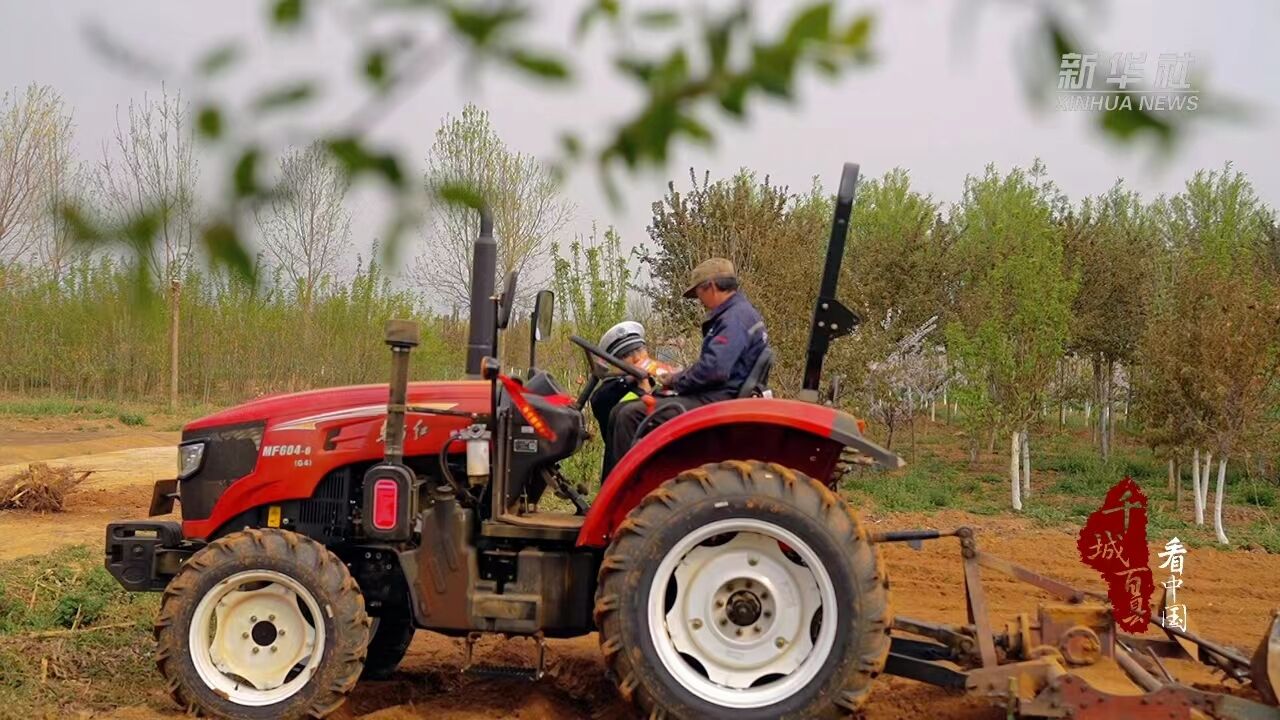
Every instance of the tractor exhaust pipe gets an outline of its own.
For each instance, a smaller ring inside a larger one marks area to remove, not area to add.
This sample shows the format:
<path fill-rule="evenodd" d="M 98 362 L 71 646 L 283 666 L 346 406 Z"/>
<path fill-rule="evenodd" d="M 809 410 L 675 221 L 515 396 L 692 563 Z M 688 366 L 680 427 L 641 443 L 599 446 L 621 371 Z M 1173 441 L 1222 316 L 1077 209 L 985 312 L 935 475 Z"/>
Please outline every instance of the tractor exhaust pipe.
<path fill-rule="evenodd" d="M 387 322 L 385 328 L 385 341 L 392 351 L 392 362 L 384 440 L 384 461 L 390 464 L 402 464 L 404 450 L 405 422 L 410 353 L 420 342 L 419 324 L 411 320 L 392 319 Z"/>
<path fill-rule="evenodd" d="M 487 208 L 480 208 L 480 230 L 473 251 L 473 263 L 470 290 L 469 338 L 467 349 L 466 374 L 469 379 L 479 379 L 481 375 L 481 361 L 485 356 L 492 355 L 494 350 L 492 336 L 495 319 L 492 298 L 494 291 L 496 268 L 496 243 L 493 236 L 492 217 Z"/>

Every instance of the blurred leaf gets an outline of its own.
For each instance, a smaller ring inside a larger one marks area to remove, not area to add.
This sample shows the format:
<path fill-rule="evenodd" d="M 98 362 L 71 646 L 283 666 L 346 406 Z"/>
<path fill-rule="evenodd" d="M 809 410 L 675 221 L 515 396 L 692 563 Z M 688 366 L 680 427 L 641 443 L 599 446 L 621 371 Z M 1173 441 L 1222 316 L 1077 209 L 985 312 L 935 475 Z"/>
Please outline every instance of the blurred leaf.
<path fill-rule="evenodd" d="M 848 47 L 856 49 L 866 47 L 870 40 L 874 24 L 874 16 L 869 13 L 864 13 L 857 16 L 848 26 L 841 37 L 841 41 Z"/>
<path fill-rule="evenodd" d="M 404 177 L 396 157 L 391 153 L 372 152 L 365 147 L 360 138 L 352 136 L 336 138 L 327 141 L 326 146 L 348 175 L 354 177 L 367 173 L 378 175 L 395 188 L 404 188 Z"/>
<path fill-rule="evenodd" d="M 808 41 L 819 40 L 826 40 L 830 33 L 831 3 L 820 3 L 811 6 L 797 14 L 793 19 L 782 42 L 786 47 L 797 48 Z"/>
<path fill-rule="evenodd" d="M 364 76 L 370 84 L 381 90 L 385 90 L 389 86 L 388 57 L 387 52 L 379 47 L 368 51 L 365 55 L 363 69 Z"/>
<path fill-rule="evenodd" d="M 738 78 L 732 81 L 720 92 L 718 100 L 722 108 L 732 116 L 741 118 L 745 110 L 745 98 L 749 85 L 744 79 Z"/>
<path fill-rule="evenodd" d="M 275 25 L 282 28 L 293 28 L 301 22 L 303 15 L 303 0 L 275 0 L 272 7 L 272 20 Z"/>
<path fill-rule="evenodd" d="M 200 135 L 208 139 L 215 140 L 221 137 L 223 129 L 223 121 L 220 109 L 216 106 L 211 105 L 207 105 L 202 107 L 198 110 L 196 119 L 198 130 Z"/>
<path fill-rule="evenodd" d="M 120 227 L 119 236 L 140 253 L 144 252 L 151 247 L 153 240 L 165 223 L 168 214 L 162 207 L 155 207 L 142 212 L 131 218 Z"/>
<path fill-rule="evenodd" d="M 296 105 L 307 101 L 315 96 L 315 86 L 310 81 L 298 81 L 271 89 L 257 97 L 252 105 L 255 112 L 264 113 Z"/>
<path fill-rule="evenodd" d="M 516 49 L 510 52 L 507 57 L 514 65 L 532 74 L 550 80 L 561 81 L 569 79 L 569 71 L 567 67 L 560 59 L 546 55 L 541 55 L 525 50 Z"/>
<path fill-rule="evenodd" d="M 615 67 L 621 72 L 645 84 L 649 83 L 655 71 L 655 64 L 648 61 L 630 57 L 625 57 L 615 60 Z"/>
<path fill-rule="evenodd" d="M 215 221 L 204 228 L 201 237 L 201 243 L 205 248 L 212 263 L 226 267 L 243 279 L 253 282 L 255 274 L 253 261 L 243 244 L 234 226 L 224 221 Z"/>
<path fill-rule="evenodd" d="M 1046 18 L 1045 30 L 1048 37 L 1049 45 L 1052 50 L 1056 68 L 1056 61 L 1063 55 L 1076 52 L 1075 45 L 1065 27 L 1053 15 Z"/>
<path fill-rule="evenodd" d="M 575 134 L 569 133 L 563 133 L 560 138 L 560 144 L 565 153 L 570 159 L 577 159 L 581 154 L 582 147 L 580 139 Z"/>
<path fill-rule="evenodd" d="M 241 50 L 239 45 L 233 42 L 215 48 L 203 56 L 198 64 L 198 72 L 205 77 L 211 77 L 230 67 L 239 58 Z"/>
<path fill-rule="evenodd" d="M 461 34 L 470 39 L 473 44 L 483 47 L 487 45 L 508 26 L 523 20 L 527 17 L 527 10 L 518 6 L 506 5 L 490 9 L 450 6 L 449 17 L 454 28 Z"/>
<path fill-rule="evenodd" d="M 618 21 L 620 14 L 620 3 L 616 0 L 597 0 L 586 5 L 579 15 L 575 27 L 575 38 L 580 39 L 586 34 L 597 19 L 604 18 L 614 22 Z"/>
<path fill-rule="evenodd" d="M 257 176 L 257 165 L 260 155 L 258 149 L 250 147 L 245 150 L 235 164 L 233 175 L 233 181 L 237 198 L 243 198 L 253 195 L 258 191 Z"/>
<path fill-rule="evenodd" d="M 679 24 L 680 18 L 679 14 L 673 10 L 651 10 L 639 13 L 636 17 L 636 21 L 640 26 L 652 29 L 666 29 L 674 27 Z"/>
<path fill-rule="evenodd" d="M 668 58 L 655 72 L 652 81 L 662 89 L 669 92 L 687 81 L 689 68 L 687 57 L 683 49 L 676 49 Z"/>
<path fill-rule="evenodd" d="M 75 202 L 66 202 L 60 204 L 57 209 L 59 216 L 69 229 L 75 241 L 90 244 L 102 242 L 104 233 L 101 223 L 87 214 L 82 206 Z"/>
<path fill-rule="evenodd" d="M 1099 122 L 1103 131 L 1122 141 L 1129 141 L 1141 134 L 1151 134 L 1164 146 L 1171 144 L 1175 137 L 1176 129 L 1172 124 L 1151 112 L 1141 108 L 1138 97 L 1127 92 L 1120 92 L 1115 94 L 1120 98 L 1115 107 L 1104 112 Z"/>
<path fill-rule="evenodd" d="M 447 182 L 435 186 L 434 191 L 437 197 L 444 202 L 451 205 L 456 205 L 479 209 L 484 205 L 483 196 L 475 185 L 469 183 Z"/>
<path fill-rule="evenodd" d="M 684 133 L 696 141 L 703 144 L 708 144 L 714 139 L 713 134 L 707 127 L 695 118 L 686 115 L 679 119 L 678 126 Z"/>

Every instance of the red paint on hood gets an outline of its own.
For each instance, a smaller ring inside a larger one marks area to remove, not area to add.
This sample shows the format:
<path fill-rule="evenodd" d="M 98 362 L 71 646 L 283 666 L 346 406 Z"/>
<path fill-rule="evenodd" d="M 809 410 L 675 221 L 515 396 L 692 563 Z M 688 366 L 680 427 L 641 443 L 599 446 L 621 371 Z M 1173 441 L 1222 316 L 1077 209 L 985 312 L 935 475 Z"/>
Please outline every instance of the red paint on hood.
<path fill-rule="evenodd" d="M 390 390 L 386 384 L 371 384 L 329 388 L 293 393 L 265 396 L 193 421 L 185 426 L 184 431 L 268 419 L 275 420 L 369 405 L 386 404 Z M 410 403 L 445 402 L 457 403 L 457 410 L 472 412 L 489 412 L 490 385 L 484 381 L 410 382 L 408 395 Z"/>

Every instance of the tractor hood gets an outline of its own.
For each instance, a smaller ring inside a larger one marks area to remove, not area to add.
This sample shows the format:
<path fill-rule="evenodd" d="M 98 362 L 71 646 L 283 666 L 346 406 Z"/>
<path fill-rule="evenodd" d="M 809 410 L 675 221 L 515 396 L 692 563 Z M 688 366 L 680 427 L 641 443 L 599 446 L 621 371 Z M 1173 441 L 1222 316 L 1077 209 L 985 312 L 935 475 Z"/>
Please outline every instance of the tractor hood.
<path fill-rule="evenodd" d="M 184 427 L 184 432 L 229 425 L 264 421 L 272 425 L 282 422 L 294 423 L 341 417 L 384 415 L 389 392 L 387 384 L 371 384 L 321 389 L 262 397 L 195 420 Z M 408 395 L 410 404 L 444 403 L 459 411 L 488 412 L 490 387 L 485 381 L 410 382 Z"/>

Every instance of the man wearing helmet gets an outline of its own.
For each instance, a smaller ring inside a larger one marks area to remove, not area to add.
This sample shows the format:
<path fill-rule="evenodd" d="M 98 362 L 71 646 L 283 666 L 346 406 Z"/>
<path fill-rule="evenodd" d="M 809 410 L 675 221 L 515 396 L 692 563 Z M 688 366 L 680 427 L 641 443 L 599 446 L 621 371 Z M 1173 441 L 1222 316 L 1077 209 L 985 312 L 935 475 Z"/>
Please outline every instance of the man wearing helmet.
<path fill-rule="evenodd" d="M 613 454 L 605 460 L 609 470 L 638 439 L 637 434 L 643 423 L 646 431 L 688 409 L 736 397 L 768 344 L 763 318 L 738 289 L 739 283 L 733 264 L 725 258 L 711 258 L 698 265 L 691 274 L 690 283 L 684 294 L 686 298 L 697 298 L 707 312 L 702 326 L 703 340 L 698 361 L 662 383 L 675 394 L 659 399 L 651 411 L 640 402 L 617 405 L 610 423 L 613 435 L 609 444 Z"/>
<path fill-rule="evenodd" d="M 604 460 L 601 479 L 607 477 L 617 459 L 613 446 L 612 422 L 618 410 L 626 403 L 638 399 L 637 389 L 647 393 L 653 390 L 648 380 L 638 383 L 632 376 L 623 375 L 604 379 L 591 397 L 591 406 L 605 442 Z M 605 351 L 647 372 L 652 376 L 661 380 L 670 374 L 670 367 L 650 358 L 647 349 L 644 326 L 634 321 L 624 321 L 613 326 L 602 337 L 599 344 Z"/>

